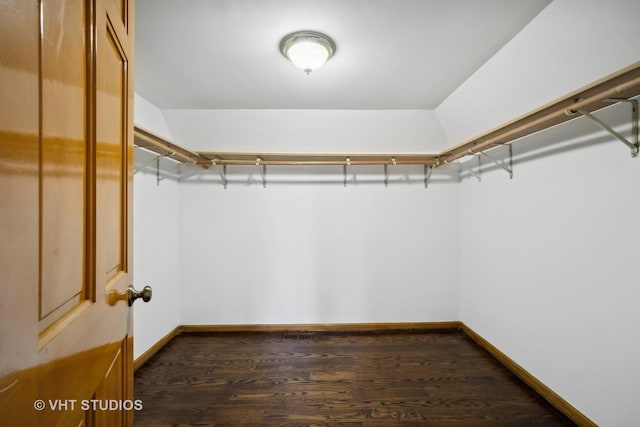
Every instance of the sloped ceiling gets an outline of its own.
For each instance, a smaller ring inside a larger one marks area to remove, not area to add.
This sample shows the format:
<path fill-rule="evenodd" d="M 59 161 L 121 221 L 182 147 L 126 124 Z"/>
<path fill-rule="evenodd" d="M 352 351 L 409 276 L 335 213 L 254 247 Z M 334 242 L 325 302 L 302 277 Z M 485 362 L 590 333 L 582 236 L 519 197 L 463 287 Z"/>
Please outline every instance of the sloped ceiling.
<path fill-rule="evenodd" d="M 190 0 L 136 0 L 136 36 L 135 91 L 161 109 L 433 109 L 499 50 L 546 6 L 549 0 Z M 282 37 L 296 30 L 315 30 L 329 34 L 337 44 L 337 53 L 325 66 L 308 76 L 291 65 L 280 53 L 278 46 Z"/>

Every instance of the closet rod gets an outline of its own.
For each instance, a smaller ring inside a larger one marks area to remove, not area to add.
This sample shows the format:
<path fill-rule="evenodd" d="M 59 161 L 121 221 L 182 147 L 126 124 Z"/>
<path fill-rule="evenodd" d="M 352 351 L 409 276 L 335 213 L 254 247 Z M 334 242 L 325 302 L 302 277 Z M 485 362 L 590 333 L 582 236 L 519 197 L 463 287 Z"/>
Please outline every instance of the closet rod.
<path fill-rule="evenodd" d="M 437 161 L 435 154 L 417 153 L 405 153 L 401 154 L 391 153 L 275 153 L 223 152 L 200 152 L 199 154 L 216 164 L 235 165 L 255 165 L 258 158 L 261 165 L 301 165 L 305 166 L 322 165 L 333 165 L 337 166 L 350 165 L 394 165 L 398 164 L 413 165 L 434 165 Z"/>
<path fill-rule="evenodd" d="M 333 165 L 338 166 L 347 165 L 351 166 L 356 165 L 391 165 L 395 163 L 385 160 L 369 160 L 355 161 L 353 160 L 349 162 L 345 161 L 324 160 L 314 161 L 296 160 L 284 161 L 275 161 L 263 160 L 261 164 L 270 165 L 290 165 L 294 166 L 298 165 L 303 166 L 331 166 Z M 435 158 L 433 160 L 425 161 L 426 160 L 414 161 L 398 161 L 394 164 L 414 165 L 428 165 L 436 163 Z M 237 165 L 253 164 L 250 162 L 229 160 L 231 161 L 221 161 L 222 164 Z"/>

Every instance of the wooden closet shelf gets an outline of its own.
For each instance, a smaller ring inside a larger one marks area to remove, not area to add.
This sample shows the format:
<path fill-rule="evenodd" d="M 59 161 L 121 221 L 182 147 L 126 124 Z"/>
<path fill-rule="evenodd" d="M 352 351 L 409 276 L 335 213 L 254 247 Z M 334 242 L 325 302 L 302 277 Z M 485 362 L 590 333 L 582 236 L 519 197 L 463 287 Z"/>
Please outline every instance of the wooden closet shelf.
<path fill-rule="evenodd" d="M 622 100 L 626 100 L 640 95 L 640 61 L 621 70 L 491 130 L 466 141 L 437 153 L 271 153 L 231 152 L 193 152 L 139 127 L 134 128 L 136 145 L 162 155 L 169 156 L 185 163 L 193 163 L 207 169 L 208 165 L 255 165 L 259 166 L 276 165 L 420 165 L 436 167 L 459 159 L 467 155 L 479 153 L 562 123 L 582 116 L 583 112 L 590 113 Z"/>
<path fill-rule="evenodd" d="M 502 145 L 581 116 L 577 110 L 592 112 L 606 107 L 623 99 L 628 99 L 640 95 L 640 61 L 634 64 L 591 84 L 558 99 L 537 109 L 489 131 L 448 149 L 438 154 L 440 161 L 444 163 L 453 161 L 468 154 L 480 152 L 496 146 Z"/>
<path fill-rule="evenodd" d="M 206 169 L 211 162 L 201 156 L 197 153 L 193 152 L 147 130 L 136 126 L 134 128 L 134 141 L 135 145 L 162 156 L 171 158 L 182 163 L 188 163 L 195 164 Z"/>
<path fill-rule="evenodd" d="M 355 154 L 345 153 L 256 153 L 224 152 L 199 152 L 200 155 L 210 160 L 212 164 L 223 165 L 342 165 L 391 165 L 395 164 L 402 165 L 414 164 L 425 165 L 432 165 L 437 163 L 436 154 L 418 154 L 368 153 L 359 153 Z"/>

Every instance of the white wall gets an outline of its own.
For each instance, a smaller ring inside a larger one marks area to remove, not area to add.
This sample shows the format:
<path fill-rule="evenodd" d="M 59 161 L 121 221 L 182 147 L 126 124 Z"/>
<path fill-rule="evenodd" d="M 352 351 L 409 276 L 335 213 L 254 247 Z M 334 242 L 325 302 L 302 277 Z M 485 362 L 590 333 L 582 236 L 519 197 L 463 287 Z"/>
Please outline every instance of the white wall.
<path fill-rule="evenodd" d="M 175 304 L 180 303 L 178 318 L 181 324 L 324 323 L 430 321 L 456 320 L 458 313 L 458 207 L 457 180 L 446 170 L 433 175 L 430 189 L 424 189 L 422 167 L 390 167 L 390 188 L 384 188 L 382 167 L 354 167 L 349 170 L 349 186 L 342 187 L 342 168 L 314 168 L 305 171 L 269 167 L 267 189 L 263 189 L 256 168 L 229 167 L 229 190 L 224 190 L 216 173 L 185 176 L 175 189 L 175 182 L 164 180 L 158 188 L 153 174 L 136 174 L 136 274 L 155 286 L 154 305 L 136 311 L 137 336 L 149 337 L 136 340 L 136 356 L 176 325 Z M 171 138 L 190 149 L 233 151 L 240 141 L 246 150 L 262 151 L 262 142 L 276 142 L 282 151 L 388 151 L 380 148 L 393 140 L 395 152 L 436 151 L 445 146 L 444 135 L 432 111 L 317 111 L 259 110 L 161 111 L 137 96 L 136 124 Z M 162 306 L 155 299 L 163 293 L 170 296 Z M 181 298 L 176 298 L 174 282 L 179 284 Z M 162 259 L 149 256 L 162 250 Z M 156 326 L 141 326 L 159 321 Z"/>
<path fill-rule="evenodd" d="M 136 93 L 134 96 L 134 119 L 135 125 L 144 129 L 151 131 L 157 135 L 173 141 L 173 136 L 166 122 L 163 112 L 154 105 L 141 96 Z"/>
<path fill-rule="evenodd" d="M 444 174 L 427 191 L 424 187 L 421 168 L 392 167 L 389 189 L 383 186 L 383 168 L 350 168 L 348 188 L 342 186 L 342 168 L 267 168 L 267 189 L 262 188 L 257 168 L 228 167 L 230 187 L 225 191 L 214 173 L 208 177 L 196 176 L 181 183 L 181 238 L 182 320 L 184 324 L 277 324 L 447 321 L 458 317 L 458 208 L 457 181 Z M 244 151 L 327 152 L 414 152 L 437 151 L 446 146 L 445 137 L 433 111 L 267 110 L 170 110 L 163 112 L 177 140 L 196 150 L 236 151 L 239 145 Z"/>
<path fill-rule="evenodd" d="M 458 183 L 433 185 L 427 190 L 423 185 L 395 184 L 386 189 L 381 182 L 377 184 L 351 184 L 345 188 L 340 184 L 268 184 L 265 190 L 258 184 L 229 186 L 228 191 L 215 183 L 181 183 L 181 236 L 182 320 L 184 324 L 278 324 L 448 321 L 458 317 Z"/>
<path fill-rule="evenodd" d="M 152 301 L 146 304 L 140 300 L 134 304 L 134 358 L 136 358 L 180 324 L 180 309 L 179 238 L 179 184 L 172 180 L 163 180 L 158 187 L 155 175 L 141 172 L 134 176 L 134 288 L 139 289 L 149 284 L 153 289 Z"/>
<path fill-rule="evenodd" d="M 640 14 L 640 2 L 636 0 L 554 0 L 515 37 L 436 109 L 437 115 L 450 141 L 454 144 L 477 135 L 629 65 L 639 60 L 640 56 L 637 42 L 640 32 L 637 19 Z"/>
<path fill-rule="evenodd" d="M 446 138 L 434 112 L 430 110 L 165 110 L 165 117 L 177 141 L 188 141 L 189 149 L 206 151 L 238 151 L 238 147 L 242 147 L 243 151 L 274 152 L 437 152 L 447 146 Z"/>
<path fill-rule="evenodd" d="M 582 119 L 525 139 L 514 147 L 514 177 L 511 182 L 503 170 L 483 171 L 481 183 L 469 178 L 461 184 L 461 320 L 488 340 L 598 424 L 604 426 L 635 426 L 640 418 L 638 396 L 640 348 L 634 326 L 640 324 L 638 273 L 638 245 L 640 234 L 637 224 L 640 217 L 640 159 L 631 159 L 627 147 L 601 133 L 592 134 L 594 125 Z M 629 110 L 617 105 L 605 114 L 598 114 L 612 124 L 629 120 Z M 545 143 L 567 142 L 544 148 Z M 575 144 L 581 148 L 560 150 Z"/>
<path fill-rule="evenodd" d="M 178 237 L 179 227 L 179 187 L 177 182 L 165 178 L 158 187 L 155 174 L 141 171 L 134 175 L 134 203 L 133 208 L 134 234 L 133 243 L 134 257 L 133 284 L 137 290 L 149 284 L 153 289 L 152 301 L 146 304 L 141 301 L 136 302 L 133 307 L 134 335 L 134 359 L 139 356 L 173 329 L 180 324 L 180 312 L 179 241 Z M 161 112 L 143 98 L 136 96 L 134 106 L 134 120 L 136 124 L 167 138 L 172 138 Z M 142 151 L 135 150 L 136 168 L 147 163 L 151 155 Z"/>
<path fill-rule="evenodd" d="M 640 417 L 640 409 L 636 403 L 640 376 L 640 345 L 632 334 L 640 319 L 636 245 L 640 236 L 636 225 L 640 212 L 640 159 L 630 159 L 629 150 L 618 141 L 612 141 L 584 118 L 528 138 L 515 144 L 515 176 L 511 182 L 503 170 L 483 171 L 482 184 L 469 177 L 461 185 L 460 239 L 461 320 L 479 333 L 597 423 L 604 426 L 633 426 Z M 640 1 L 556 0 L 436 110 L 448 135 L 455 140 L 473 136 L 638 60 L 638 50 Z M 617 106 L 597 114 L 622 129 L 629 125 L 629 107 Z"/>

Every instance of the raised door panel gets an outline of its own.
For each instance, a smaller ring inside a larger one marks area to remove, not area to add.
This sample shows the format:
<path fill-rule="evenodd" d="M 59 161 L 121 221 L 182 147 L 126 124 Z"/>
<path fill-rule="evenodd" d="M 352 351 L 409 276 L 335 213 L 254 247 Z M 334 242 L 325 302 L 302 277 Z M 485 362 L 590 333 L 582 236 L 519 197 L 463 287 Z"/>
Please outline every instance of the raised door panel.
<path fill-rule="evenodd" d="M 127 0 L 106 0 L 111 2 L 113 6 L 113 13 L 110 15 L 115 18 L 117 17 L 128 31 L 129 25 L 128 26 L 129 13 L 129 7 Z"/>
<path fill-rule="evenodd" d="M 127 248 L 129 221 L 128 215 L 129 201 L 128 175 L 130 166 L 129 155 L 129 140 L 131 136 L 128 128 L 130 80 L 129 75 L 129 63 L 125 45 L 122 41 L 126 36 L 122 24 L 107 14 L 106 19 L 98 24 L 98 29 L 101 33 L 98 38 L 97 97 L 97 226 L 98 280 L 110 281 L 128 271 L 128 253 Z"/>
<path fill-rule="evenodd" d="M 121 344 L 112 361 L 107 371 L 101 384 L 98 388 L 95 396 L 96 400 L 103 405 L 101 408 L 96 408 L 94 422 L 97 427 L 107 427 L 123 425 L 132 425 L 134 411 L 141 408 L 142 402 L 135 402 L 129 398 L 130 391 L 130 386 L 128 383 L 128 377 L 132 374 L 128 369 L 127 359 L 130 355 L 132 348 L 130 341 L 125 340 Z"/>
<path fill-rule="evenodd" d="M 87 297 L 85 270 L 85 216 L 86 196 L 87 108 L 87 26 L 86 5 L 82 2 L 67 2 L 63 0 L 49 0 L 42 3 L 41 92 L 41 240 L 40 311 L 41 329 L 45 328 L 66 314 Z"/>

